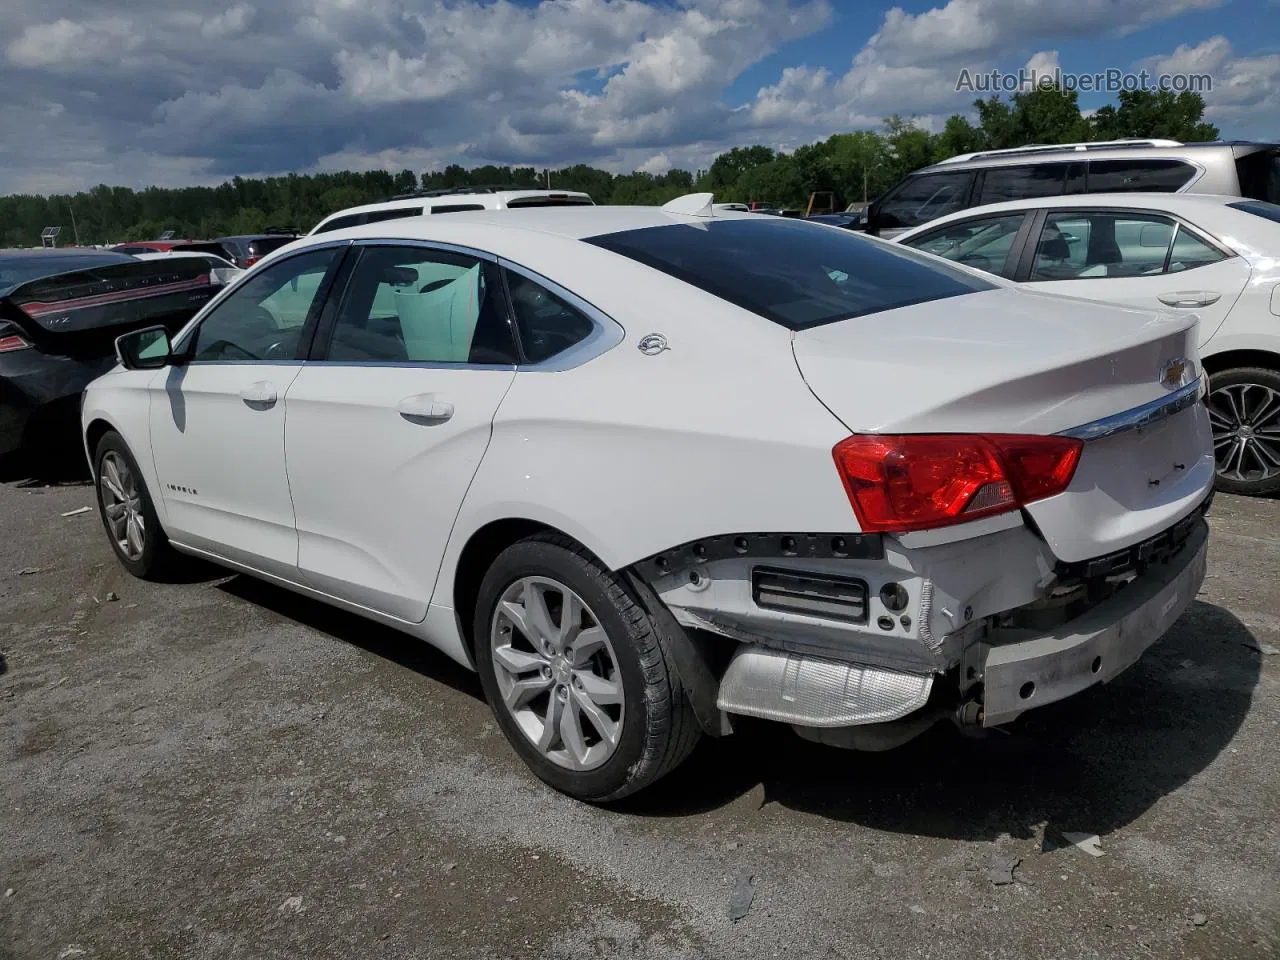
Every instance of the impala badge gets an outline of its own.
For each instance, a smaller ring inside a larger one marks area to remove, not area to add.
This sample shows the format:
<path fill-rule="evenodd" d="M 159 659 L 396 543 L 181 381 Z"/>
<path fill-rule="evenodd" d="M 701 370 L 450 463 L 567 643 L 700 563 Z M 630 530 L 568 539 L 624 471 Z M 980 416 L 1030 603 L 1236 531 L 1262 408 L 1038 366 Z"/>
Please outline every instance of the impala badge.
<path fill-rule="evenodd" d="M 646 355 L 653 356 L 669 349 L 665 336 L 660 333 L 652 333 L 641 338 L 637 345 L 639 350 Z"/>
<path fill-rule="evenodd" d="M 1161 368 L 1159 380 L 1162 385 L 1168 389 L 1174 390 L 1184 386 L 1186 382 L 1185 377 L 1192 366 L 1186 358 L 1179 357 L 1168 361 Z"/>

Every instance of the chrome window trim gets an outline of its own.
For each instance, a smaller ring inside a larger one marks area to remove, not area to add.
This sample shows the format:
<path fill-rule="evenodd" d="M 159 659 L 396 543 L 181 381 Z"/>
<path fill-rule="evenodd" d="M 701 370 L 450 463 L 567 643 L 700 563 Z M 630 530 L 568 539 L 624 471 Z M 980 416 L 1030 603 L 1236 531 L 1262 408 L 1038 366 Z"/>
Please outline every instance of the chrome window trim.
<path fill-rule="evenodd" d="M 1161 398 L 1113 415 L 1062 431 L 1057 435 L 1079 439 L 1086 442 L 1101 439 L 1144 427 L 1164 419 L 1192 406 L 1199 401 L 1203 386 L 1203 377 L 1197 377 L 1194 381 Z"/>

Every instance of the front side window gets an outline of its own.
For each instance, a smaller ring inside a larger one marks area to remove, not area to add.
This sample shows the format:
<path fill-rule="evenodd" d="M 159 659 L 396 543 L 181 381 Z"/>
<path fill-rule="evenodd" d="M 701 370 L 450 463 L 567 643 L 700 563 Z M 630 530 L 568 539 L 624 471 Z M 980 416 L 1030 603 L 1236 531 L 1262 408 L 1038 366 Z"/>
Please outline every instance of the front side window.
<path fill-rule="evenodd" d="M 514 364 L 515 360 L 510 327 L 503 305 L 495 266 L 476 258 L 430 248 L 389 246 L 364 248 L 353 271 L 333 328 L 326 359 L 337 362 Z"/>
<path fill-rule="evenodd" d="M 297 358 L 301 335 L 308 317 L 317 304 L 323 279 L 340 251 L 335 248 L 308 251 L 271 265 L 249 278 L 213 309 L 195 331 L 191 354 L 192 362 L 286 360 Z"/>
<path fill-rule="evenodd" d="M 949 225 L 903 242 L 914 248 L 992 273 L 1002 273 L 1017 234 L 1025 219 L 1023 212 L 1006 215 L 969 220 Z"/>
<path fill-rule="evenodd" d="M 674 224 L 630 230 L 591 238 L 586 241 L 644 264 L 788 328 L 798 330 L 876 312 L 991 289 L 995 285 L 901 245 L 883 243 L 851 232 L 784 218 L 710 220 L 696 225 Z"/>
<path fill-rule="evenodd" d="M 1175 223 L 1171 218 L 1155 215 L 1112 212 L 1073 211 L 1050 214 L 1038 240 L 1031 281 L 1133 277 L 1164 273 L 1175 230 Z"/>
<path fill-rule="evenodd" d="M 876 205 L 875 218 L 877 227 L 894 229 L 917 226 L 964 208 L 973 174 L 968 172 L 946 172 L 912 176 L 889 193 Z"/>
<path fill-rule="evenodd" d="M 1088 193 L 1119 192 L 1176 192 L 1189 182 L 1196 173 L 1196 168 L 1187 162 L 1173 159 L 1149 159 L 1145 160 L 1091 160 L 1088 165 L 1087 180 Z"/>
<path fill-rule="evenodd" d="M 1078 192 L 1081 168 L 1079 164 L 1060 162 L 994 167 L 984 172 L 978 201 L 980 205 L 1006 201 L 1020 200 L 1059 195 L 1070 192 Z M 1074 190 L 1068 185 L 1069 178 L 1075 186 Z M 1067 175 L 1074 170 L 1073 178 Z"/>

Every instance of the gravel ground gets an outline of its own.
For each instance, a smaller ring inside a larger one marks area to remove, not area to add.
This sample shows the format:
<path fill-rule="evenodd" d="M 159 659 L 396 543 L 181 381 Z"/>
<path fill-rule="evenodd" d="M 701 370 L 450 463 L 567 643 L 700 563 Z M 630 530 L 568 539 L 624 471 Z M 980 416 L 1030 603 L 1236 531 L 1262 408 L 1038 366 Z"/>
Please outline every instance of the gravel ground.
<path fill-rule="evenodd" d="M 943 728 L 892 754 L 857 755 L 815 746 L 765 723 L 702 746 L 682 769 L 651 791 L 610 810 L 580 805 L 545 788 L 525 771 L 496 729 L 472 676 L 410 639 L 274 588 L 205 568 L 180 585 L 133 581 L 114 561 L 95 513 L 60 515 L 93 502 L 88 486 L 27 487 L 11 481 L 0 486 L 0 958 L 727 957 L 1204 957 L 1278 957 L 1280 949 L 1280 558 L 1280 502 L 1220 497 L 1213 510 L 1209 578 L 1195 606 L 1142 661 L 1110 686 L 1040 712 L 1016 731 L 971 741 Z M 755 897 L 744 919 L 728 919 L 729 895 L 749 875 Z M 1063 831 L 1098 834 L 1103 857 L 1063 844 Z M 991 868 L 1018 859 L 1011 883 L 996 885 Z"/>

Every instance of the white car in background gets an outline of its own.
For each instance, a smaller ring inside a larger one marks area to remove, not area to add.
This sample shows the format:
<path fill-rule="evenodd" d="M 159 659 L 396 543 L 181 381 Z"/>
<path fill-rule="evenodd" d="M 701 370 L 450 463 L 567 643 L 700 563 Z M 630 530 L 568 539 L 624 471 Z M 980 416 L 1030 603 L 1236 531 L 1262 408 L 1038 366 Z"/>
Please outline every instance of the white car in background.
<path fill-rule="evenodd" d="M 987 205 L 942 218 L 897 236 L 894 241 L 1014 280 L 1027 289 L 1182 314 L 1198 319 L 1198 346 L 1210 378 L 1209 407 L 1213 425 L 1219 488 L 1236 494 L 1265 495 L 1280 492 L 1280 205 L 1228 196 L 1126 193 L 1051 197 Z"/>
<path fill-rule="evenodd" d="M 558 190 L 486 188 L 471 187 L 420 191 L 395 197 L 389 200 L 344 209 L 327 216 L 310 231 L 309 236 L 362 225 L 404 218 L 485 210 L 526 209 L 563 206 L 589 206 L 595 204 L 589 194 L 580 191 Z"/>
<path fill-rule="evenodd" d="M 196 555 L 393 626 L 477 670 L 503 733 L 539 778 L 574 796 L 598 802 L 639 790 L 682 761 L 700 735 L 730 733 L 736 716 L 768 717 L 820 742 L 880 750 L 943 720 L 990 727 L 1109 679 L 1132 664 L 1192 602 L 1203 576 L 1214 461 L 1191 320 L 1034 295 L 892 244 L 796 220 L 713 210 L 706 194 L 655 207 L 590 206 L 401 219 L 308 237 L 268 256 L 170 341 L 161 328 L 120 338 L 120 366 L 88 387 L 81 416 L 104 525 L 119 561 L 138 577 L 164 576 L 177 553 Z"/>

